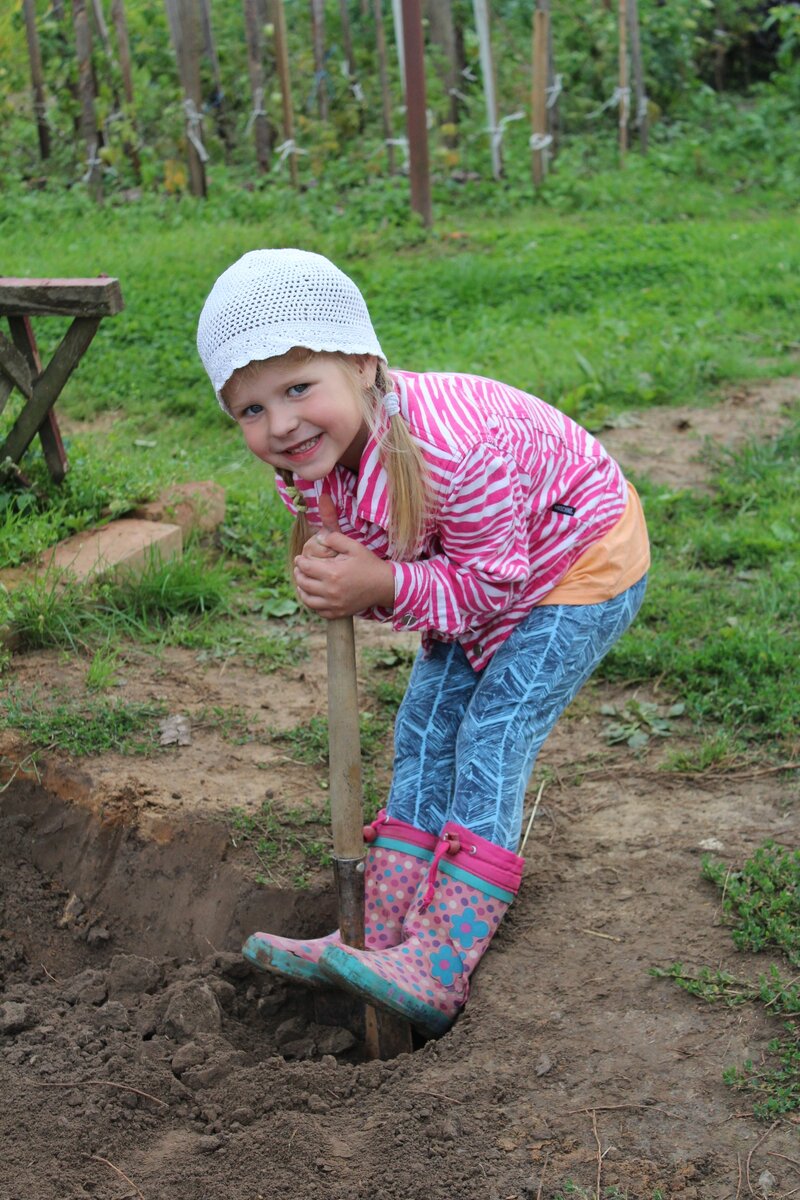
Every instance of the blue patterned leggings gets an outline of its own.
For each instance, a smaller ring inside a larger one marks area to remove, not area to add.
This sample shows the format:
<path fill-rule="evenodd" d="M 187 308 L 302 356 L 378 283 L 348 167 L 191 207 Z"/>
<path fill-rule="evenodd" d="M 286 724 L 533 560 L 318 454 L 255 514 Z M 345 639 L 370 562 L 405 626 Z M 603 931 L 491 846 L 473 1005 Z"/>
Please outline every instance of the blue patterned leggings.
<path fill-rule="evenodd" d="M 552 727 L 606 653 L 631 623 L 641 605 L 646 586 L 646 576 L 622 594 L 605 602 L 588 605 L 544 605 L 531 610 L 480 672 L 471 667 L 459 643 L 435 642 L 429 655 L 418 654 L 396 719 L 394 772 L 388 805 L 389 814 L 427 832 L 438 833 L 451 820 L 507 849 L 516 850 L 520 834 L 525 790 L 537 755 Z"/>

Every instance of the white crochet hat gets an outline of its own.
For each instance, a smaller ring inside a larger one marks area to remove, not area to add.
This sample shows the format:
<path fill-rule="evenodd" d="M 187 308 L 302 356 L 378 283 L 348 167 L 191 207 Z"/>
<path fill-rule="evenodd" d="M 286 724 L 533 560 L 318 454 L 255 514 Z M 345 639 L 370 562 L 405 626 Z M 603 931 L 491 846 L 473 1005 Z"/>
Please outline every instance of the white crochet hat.
<path fill-rule="evenodd" d="M 221 406 L 228 410 L 219 392 L 235 371 L 253 361 L 279 356 L 296 346 L 316 351 L 338 351 L 348 354 L 372 354 L 386 361 L 375 333 L 362 294 L 351 279 L 321 254 L 286 248 L 249 251 L 219 276 L 206 300 L 198 323 L 197 348 Z"/>

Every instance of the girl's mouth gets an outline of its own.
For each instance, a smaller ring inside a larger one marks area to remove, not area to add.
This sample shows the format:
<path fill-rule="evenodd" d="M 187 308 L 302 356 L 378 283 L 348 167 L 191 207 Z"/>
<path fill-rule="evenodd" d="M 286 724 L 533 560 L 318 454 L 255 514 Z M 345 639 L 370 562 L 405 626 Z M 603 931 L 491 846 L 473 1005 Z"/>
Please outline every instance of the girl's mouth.
<path fill-rule="evenodd" d="M 311 456 L 316 449 L 321 439 L 322 435 L 320 434 L 288 448 L 284 452 L 284 456 L 294 459 L 303 459 Z"/>

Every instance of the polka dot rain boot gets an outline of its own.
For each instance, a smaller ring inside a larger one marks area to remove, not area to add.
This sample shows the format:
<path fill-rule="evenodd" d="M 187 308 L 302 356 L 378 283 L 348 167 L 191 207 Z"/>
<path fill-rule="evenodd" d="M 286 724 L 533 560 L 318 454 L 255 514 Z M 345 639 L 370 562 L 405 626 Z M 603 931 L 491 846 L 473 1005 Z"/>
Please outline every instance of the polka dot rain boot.
<path fill-rule="evenodd" d="M 367 953 L 340 945 L 327 945 L 319 962 L 330 981 L 363 998 L 366 1002 L 389 1010 L 410 1022 L 426 1036 L 439 1036 L 449 1028 L 467 1000 L 470 977 L 489 944 L 507 908 L 519 889 L 524 860 L 514 853 L 497 846 L 459 826 L 449 822 L 442 833 L 428 871 L 404 920 L 402 942 L 393 948 Z"/>
<path fill-rule="evenodd" d="M 436 835 L 423 832 L 405 822 L 389 817 L 383 809 L 374 821 L 364 828 L 364 838 L 368 845 L 365 864 L 365 944 L 368 951 L 380 950 L 397 945 L 401 941 L 403 920 L 410 904 L 417 892 L 420 879 L 427 873 L 437 842 Z M 339 930 L 323 937 L 306 940 L 294 939 L 258 932 L 249 937 L 243 947 L 243 956 L 256 967 L 308 985 L 330 987 L 330 981 L 317 964 L 325 948 L 341 944 Z"/>

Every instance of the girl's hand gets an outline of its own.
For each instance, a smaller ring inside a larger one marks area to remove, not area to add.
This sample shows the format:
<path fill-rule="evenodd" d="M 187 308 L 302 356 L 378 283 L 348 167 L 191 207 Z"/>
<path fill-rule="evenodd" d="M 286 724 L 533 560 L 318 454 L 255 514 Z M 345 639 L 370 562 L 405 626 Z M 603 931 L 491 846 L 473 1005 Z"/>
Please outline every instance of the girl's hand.
<path fill-rule="evenodd" d="M 392 607 L 394 602 L 394 576 L 390 564 L 340 531 L 335 507 L 329 495 L 321 495 L 318 511 L 324 527 L 306 543 L 301 554 L 294 559 L 294 576 L 298 594 L 307 607 L 327 620 L 353 614 L 373 606 Z"/>

